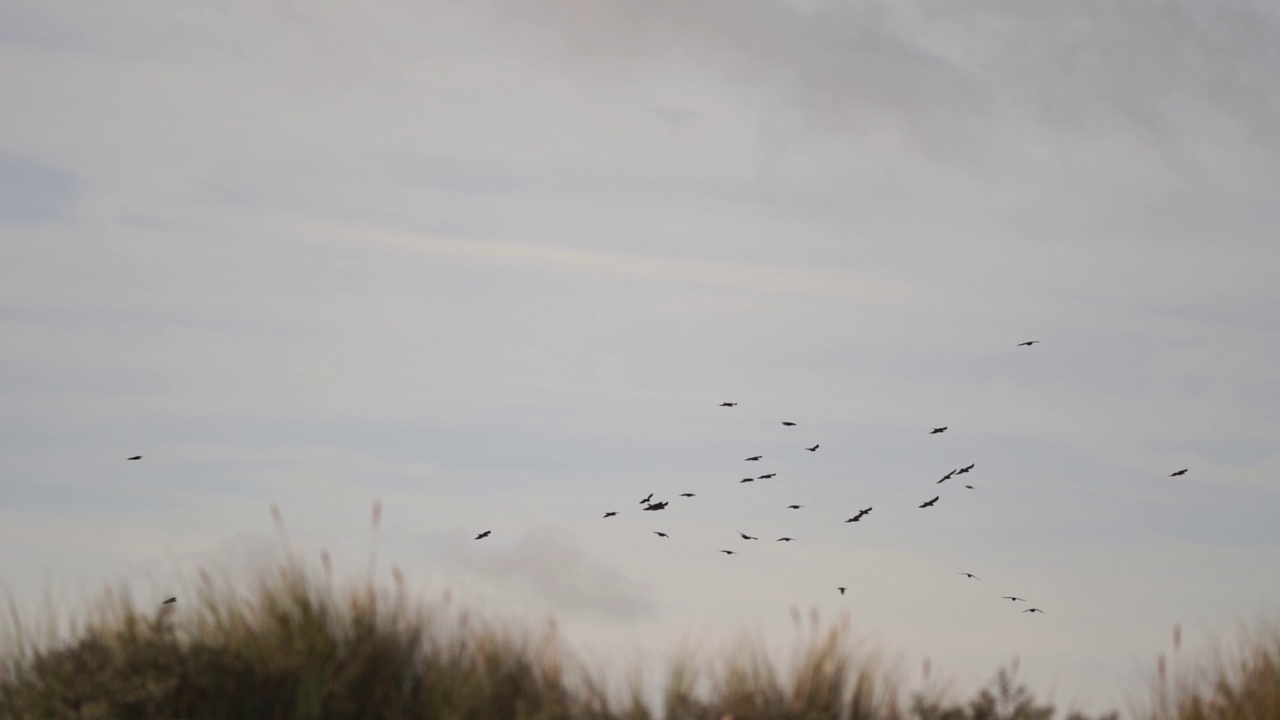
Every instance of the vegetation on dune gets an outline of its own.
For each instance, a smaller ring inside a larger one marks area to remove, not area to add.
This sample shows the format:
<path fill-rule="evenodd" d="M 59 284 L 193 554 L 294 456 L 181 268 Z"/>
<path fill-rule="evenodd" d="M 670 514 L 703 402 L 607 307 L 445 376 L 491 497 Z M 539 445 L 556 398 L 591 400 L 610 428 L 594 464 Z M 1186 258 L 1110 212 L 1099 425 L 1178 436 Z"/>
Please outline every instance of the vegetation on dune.
<path fill-rule="evenodd" d="M 199 582 L 170 605 L 136 607 L 125 593 L 106 592 L 85 620 L 58 639 L 51 634 L 38 640 L 15 614 L 0 647 L 0 719 L 79 718 L 391 719 L 416 718 L 475 720 L 906 720 L 1051 720 L 1056 709 L 1038 702 L 1016 679 L 1016 664 L 1003 670 L 975 698 L 957 704 L 940 692 L 903 693 L 898 677 L 875 653 L 864 651 L 843 622 L 822 627 L 814 614 L 795 658 L 784 668 L 772 660 L 762 643 L 744 642 L 711 659 L 682 655 L 669 668 L 655 707 L 637 681 L 616 686 L 571 656 L 551 623 L 540 633 L 523 633 L 477 619 L 445 598 L 432 602 L 415 601 L 395 568 L 391 587 L 378 589 L 372 582 L 340 588 L 326 556 L 319 572 L 291 559 L 241 592 L 201 571 Z M 1200 683 L 1157 684 L 1154 703 L 1136 715 L 1151 720 L 1280 718 L 1280 633 L 1272 633 L 1238 664 L 1222 663 Z M 1086 720 L 1073 713 L 1065 720 Z"/>

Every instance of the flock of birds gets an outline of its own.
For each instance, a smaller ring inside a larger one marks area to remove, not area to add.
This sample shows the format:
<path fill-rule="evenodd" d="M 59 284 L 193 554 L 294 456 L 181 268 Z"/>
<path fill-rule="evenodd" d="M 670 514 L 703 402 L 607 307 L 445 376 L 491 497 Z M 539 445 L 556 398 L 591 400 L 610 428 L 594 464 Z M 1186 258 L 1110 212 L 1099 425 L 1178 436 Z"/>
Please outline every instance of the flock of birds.
<path fill-rule="evenodd" d="M 650 493 L 640 501 L 643 511 L 655 512 L 665 510 L 669 505 L 668 501 L 653 501 L 654 493 Z M 934 483 L 941 484 L 954 477 L 970 473 L 976 467 L 975 462 L 965 466 L 953 469 Z M 875 509 L 869 506 L 860 510 L 843 522 L 848 523 L 860 522 Z M 742 478 L 738 483 L 750 483 L 776 477 L 777 473 L 770 472 L 756 476 Z M 936 495 L 916 506 L 920 509 L 933 508 L 942 497 Z M 928 434 L 935 435 L 946 433 L 948 426 L 932 427 Z M 1001 598 L 1012 602 L 1026 602 L 1025 598 L 1008 594 Z M 746 541 L 759 540 L 759 537 L 738 531 L 740 538 Z M 758 462 L 764 459 L 764 455 L 753 455 L 745 458 L 744 462 Z M 1038 344 L 1040 340 L 1029 340 L 1017 344 L 1017 347 L 1028 347 Z M 486 530 L 477 534 L 474 539 L 481 540 L 491 536 L 492 530 Z M 721 402 L 719 407 L 730 408 L 738 407 L 739 402 Z M 957 573 L 974 581 L 981 580 L 975 574 L 968 572 Z M 1178 477 L 1186 474 L 1189 470 L 1184 468 L 1171 473 L 1169 477 Z M 1021 613 L 1045 613 L 1039 607 L 1030 607 Z M 619 515 L 618 511 L 608 511 L 603 514 L 603 519 L 613 518 Z M 803 449 L 811 453 L 817 452 L 821 445 L 815 444 Z M 781 425 L 788 428 L 796 427 L 798 423 L 791 421 L 781 421 Z M 795 538 L 785 536 L 776 538 L 776 542 L 793 542 Z M 684 498 L 696 498 L 696 493 L 684 492 L 678 496 Z M 651 531 L 660 538 L 669 539 L 669 534 L 659 531 Z M 790 510 L 802 510 L 804 505 L 794 504 L 785 507 Z M 720 553 L 731 556 L 739 553 L 733 550 L 721 549 Z M 169 597 L 161 603 L 167 605 L 176 603 L 176 597 Z M 836 588 L 840 595 L 844 595 L 849 588 L 842 586 Z M 127 457 L 127 461 L 140 461 L 143 455 Z M 966 484 L 964 488 L 972 490 L 975 486 Z"/>

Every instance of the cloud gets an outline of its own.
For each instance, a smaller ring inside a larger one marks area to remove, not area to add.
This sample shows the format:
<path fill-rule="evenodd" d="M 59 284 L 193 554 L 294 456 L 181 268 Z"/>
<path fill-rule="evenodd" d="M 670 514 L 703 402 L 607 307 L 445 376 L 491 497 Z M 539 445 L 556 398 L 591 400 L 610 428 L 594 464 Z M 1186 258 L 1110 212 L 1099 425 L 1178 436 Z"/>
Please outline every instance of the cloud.
<path fill-rule="evenodd" d="M 450 570 L 466 573 L 501 592 L 524 598 L 531 595 L 553 612 L 570 616 L 584 615 L 620 621 L 631 621 L 655 615 L 656 606 L 646 587 L 614 567 L 593 559 L 565 533 L 540 526 L 527 531 L 513 542 L 497 535 L 480 542 L 460 534 L 427 536 L 426 546 L 436 561 Z"/>

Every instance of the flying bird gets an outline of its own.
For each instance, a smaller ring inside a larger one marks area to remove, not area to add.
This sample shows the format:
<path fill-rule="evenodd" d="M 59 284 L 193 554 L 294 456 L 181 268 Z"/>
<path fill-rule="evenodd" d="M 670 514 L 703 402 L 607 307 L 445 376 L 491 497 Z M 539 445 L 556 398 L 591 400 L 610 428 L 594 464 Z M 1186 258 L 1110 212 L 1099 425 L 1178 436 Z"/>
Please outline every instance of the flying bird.
<path fill-rule="evenodd" d="M 869 507 L 859 511 L 857 514 L 857 517 L 862 517 L 870 513 L 873 509 L 873 507 Z"/>
<path fill-rule="evenodd" d="M 794 422 L 787 421 L 783 421 L 780 423 L 784 426 L 788 427 L 792 427 L 796 425 L 796 423 Z"/>
<path fill-rule="evenodd" d="M 1002 596 L 1002 599 L 1005 599 L 1016 602 L 1019 601 L 1025 601 L 1025 599 L 1019 597 L 1013 596 Z"/>
<path fill-rule="evenodd" d="M 640 501 L 640 504 L 648 504 L 652 500 L 653 494 L 654 493 L 650 493 L 648 496 Z"/>
<path fill-rule="evenodd" d="M 695 493 L 690 493 L 686 492 L 681 494 L 680 497 L 696 497 Z"/>
<path fill-rule="evenodd" d="M 668 504 L 666 501 L 662 501 L 662 502 L 651 504 L 645 507 L 643 511 L 659 511 L 666 508 Z"/>
<path fill-rule="evenodd" d="M 942 433 L 946 431 L 948 426 L 933 428 L 929 434 L 938 434 Z"/>
<path fill-rule="evenodd" d="M 770 474 L 765 474 L 757 477 L 757 479 L 770 479 L 774 477 L 776 477 L 776 473 L 768 473 Z"/>
<path fill-rule="evenodd" d="M 612 511 L 611 511 L 604 513 L 603 518 L 607 518 L 612 517 L 617 515 L 619 513 Z"/>
<path fill-rule="evenodd" d="M 1045 612 L 1037 608 L 1030 608 L 1021 612 L 1026 613 L 1042 613 Z"/>
<path fill-rule="evenodd" d="M 837 588 L 841 595 L 845 594 L 847 588 L 845 587 L 839 587 Z"/>
<path fill-rule="evenodd" d="M 795 539 L 788 537 L 782 537 L 777 540 L 778 541 L 787 542 L 791 542 Z"/>
<path fill-rule="evenodd" d="M 169 597 L 161 603 L 162 605 L 175 604 L 176 602 L 176 597 Z"/>
<path fill-rule="evenodd" d="M 135 455 L 137 456 L 128 457 L 127 460 L 132 461 L 136 461 L 142 459 L 143 455 Z"/>
<path fill-rule="evenodd" d="M 745 461 L 758 461 L 762 459 L 762 455 L 756 455 L 758 456 L 754 456 L 746 458 Z"/>
<path fill-rule="evenodd" d="M 669 540 L 669 535 L 663 532 L 655 531 L 654 530 L 654 534 L 662 538 L 668 538 Z"/>
<path fill-rule="evenodd" d="M 935 496 L 935 498 L 921 504 L 918 508 L 926 508 L 931 507 L 936 504 L 936 503 L 940 498 L 940 496 Z"/>
<path fill-rule="evenodd" d="M 1031 340 L 1023 342 L 1017 344 L 1019 347 L 1023 346 L 1032 346 L 1041 342 L 1037 340 Z"/>
<path fill-rule="evenodd" d="M 972 462 L 970 465 L 963 467 L 956 471 L 956 474 L 965 474 L 971 471 L 975 466 Z"/>
<path fill-rule="evenodd" d="M 791 505 L 787 506 L 787 509 L 797 510 L 802 508 L 803 506 L 797 504 L 795 505 Z"/>
<path fill-rule="evenodd" d="M 979 578 L 975 575 L 971 573 L 966 572 L 962 572 L 958 574 L 960 574 L 972 579 L 978 580 L 981 578 Z"/>
<path fill-rule="evenodd" d="M 486 530 L 475 537 L 475 540 L 483 539 L 491 535 L 491 531 Z"/>
<path fill-rule="evenodd" d="M 745 540 L 756 540 L 759 538 L 752 536 L 750 536 L 738 530 L 740 536 Z"/>
<path fill-rule="evenodd" d="M 959 471 L 954 469 L 941 478 L 941 479 L 936 482 L 937 485 L 949 479 Z"/>
<path fill-rule="evenodd" d="M 719 552 L 729 555 L 738 554 L 734 551 L 730 550 L 720 550 Z"/>
<path fill-rule="evenodd" d="M 724 402 L 720 404 L 720 407 L 734 407 L 738 405 L 738 403 L 734 402 Z"/>
<path fill-rule="evenodd" d="M 756 478 L 745 478 L 738 481 L 741 483 L 747 483 L 754 482 Z"/>
<path fill-rule="evenodd" d="M 970 485 L 965 485 L 964 487 L 967 489 L 974 489 L 974 486 Z"/>
<path fill-rule="evenodd" d="M 1173 477 L 1185 475 L 1188 471 L 1188 469 L 1184 469 L 1171 473 L 1170 477 Z"/>
<path fill-rule="evenodd" d="M 820 446 L 819 444 L 815 444 L 814 446 L 805 448 L 807 451 L 812 452 L 816 452 Z"/>

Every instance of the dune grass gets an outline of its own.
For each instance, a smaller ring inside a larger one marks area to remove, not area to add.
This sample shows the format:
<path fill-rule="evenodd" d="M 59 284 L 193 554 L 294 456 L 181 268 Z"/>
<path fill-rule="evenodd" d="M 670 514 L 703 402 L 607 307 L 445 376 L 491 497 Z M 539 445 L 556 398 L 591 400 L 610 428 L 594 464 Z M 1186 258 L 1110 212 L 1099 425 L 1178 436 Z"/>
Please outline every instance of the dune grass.
<path fill-rule="evenodd" d="M 24 622 L 11 607 L 9 626 L 0 638 L 0 720 L 131 718 L 337 719 L 582 720 L 1051 720 L 1055 708 L 1040 703 L 1016 680 L 1017 664 L 999 671 L 992 683 L 966 702 L 951 701 L 942 690 L 906 692 L 898 671 L 854 636 L 846 620 L 823 625 L 813 613 L 807 626 L 793 613 L 802 632 L 795 656 L 780 664 L 761 642 L 744 639 L 716 653 L 679 652 L 651 696 L 637 679 L 611 684 L 603 671 L 577 660 L 561 639 L 553 621 L 529 632 L 477 617 L 445 597 L 426 601 L 407 591 L 400 570 L 391 568 L 392 583 L 378 585 L 372 572 L 359 584 L 336 583 L 327 555 L 311 567 L 287 552 L 283 563 L 244 587 L 203 572 L 175 605 L 136 606 L 127 593 L 109 588 L 92 604 L 82 620 L 48 619 L 43 626 Z M 1180 684 L 1177 692 L 1157 684 L 1157 700 L 1140 715 L 1151 720 L 1280 718 L 1280 634 L 1272 633 L 1239 663 L 1223 665 L 1200 685 Z M 273 508 L 287 550 L 282 520 Z"/>
<path fill-rule="evenodd" d="M 1205 660 L 1189 664 L 1180 661 L 1181 629 L 1174 628 L 1172 662 L 1163 654 L 1158 657 L 1155 676 L 1148 695 L 1133 714 L 1148 720 L 1268 720 L 1280 717 L 1280 627 L 1273 624 L 1258 624 L 1241 628 L 1235 647 L 1230 649 L 1218 644 Z"/>

